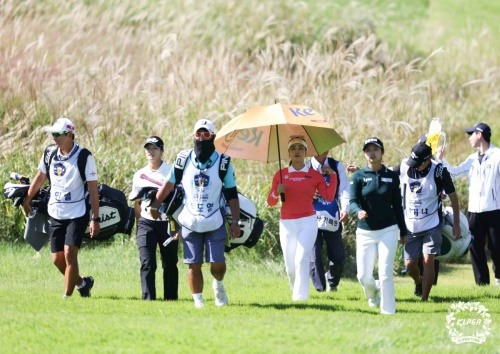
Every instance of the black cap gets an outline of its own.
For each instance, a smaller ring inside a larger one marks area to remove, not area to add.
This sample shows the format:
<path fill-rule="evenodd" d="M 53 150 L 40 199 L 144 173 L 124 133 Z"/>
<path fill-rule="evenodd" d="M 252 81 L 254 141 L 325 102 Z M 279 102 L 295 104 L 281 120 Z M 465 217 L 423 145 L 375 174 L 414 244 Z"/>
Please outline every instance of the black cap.
<path fill-rule="evenodd" d="M 159 148 L 163 149 L 164 147 L 164 143 L 162 139 L 157 136 L 151 136 L 147 138 L 144 145 L 144 147 L 145 149 L 147 145 L 151 144 Z"/>
<path fill-rule="evenodd" d="M 383 144 L 381 140 L 375 137 L 370 137 L 364 141 L 363 148 L 363 152 L 369 144 L 372 144 L 377 146 L 381 148 L 381 149 L 385 149 L 384 148 Z"/>
<path fill-rule="evenodd" d="M 412 150 L 410 158 L 407 161 L 407 165 L 411 167 L 417 168 L 418 167 L 427 160 L 431 158 L 432 156 L 432 151 L 431 147 L 426 144 L 422 142 L 420 142 L 413 147 Z"/>
<path fill-rule="evenodd" d="M 465 132 L 470 135 L 475 132 L 477 131 L 481 132 L 484 136 L 486 138 L 490 138 L 491 136 L 491 128 L 485 123 L 477 123 L 474 127 L 467 129 L 465 129 Z"/>

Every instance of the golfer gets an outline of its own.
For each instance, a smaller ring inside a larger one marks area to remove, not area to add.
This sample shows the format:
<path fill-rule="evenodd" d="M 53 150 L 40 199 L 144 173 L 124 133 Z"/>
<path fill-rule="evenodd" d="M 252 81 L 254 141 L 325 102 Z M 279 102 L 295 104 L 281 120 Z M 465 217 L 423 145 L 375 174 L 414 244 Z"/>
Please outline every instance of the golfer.
<path fill-rule="evenodd" d="M 267 198 L 268 205 L 273 206 L 277 204 L 281 194 L 285 194 L 285 200 L 281 206 L 279 227 L 280 239 L 287 274 L 292 291 L 292 301 L 308 300 L 309 294 L 309 263 L 317 235 L 318 227 L 316 215 L 313 205 L 313 200 L 317 191 L 326 201 L 330 202 L 334 199 L 337 188 L 337 176 L 331 168 L 325 167 L 322 172 L 331 176 L 330 182 L 328 186 L 321 173 L 305 165 L 305 159 L 307 148 L 307 142 L 301 137 L 293 137 L 288 144 L 288 151 L 291 162 L 289 166 L 275 173 L 270 191 Z"/>
<path fill-rule="evenodd" d="M 402 241 L 407 232 L 402 207 L 402 201 L 399 187 L 400 183 L 398 175 L 383 165 L 384 145 L 380 139 L 373 137 L 365 140 L 363 146 L 364 155 L 367 161 L 367 165 L 354 173 L 351 183 L 350 200 L 350 211 L 357 217 L 356 248 L 357 277 L 362 286 L 370 307 L 380 307 L 381 314 L 394 314 L 396 310 L 395 303 L 395 293 L 393 277 L 394 261 L 398 240 L 398 232 Z M 375 262 L 378 255 L 378 265 L 379 281 L 375 280 L 373 273 Z"/>
<path fill-rule="evenodd" d="M 163 161 L 164 143 L 159 136 L 150 136 L 145 140 L 144 151 L 148 164 L 134 174 L 132 189 L 129 199 L 135 200 L 134 209 L 137 222 L 137 243 L 141 265 L 140 270 L 142 293 L 142 300 L 156 300 L 155 272 L 157 268 L 156 255 L 158 244 L 159 247 L 163 270 L 164 300 L 178 300 L 178 270 L 177 266 L 178 258 L 177 254 L 178 246 L 178 239 L 172 241 L 166 246 L 162 245 L 170 235 L 168 234 L 169 222 L 167 216 L 163 214 L 159 220 L 154 220 L 147 209 L 150 201 L 137 199 L 143 189 L 148 188 L 159 189 L 169 174 L 172 167 Z"/>

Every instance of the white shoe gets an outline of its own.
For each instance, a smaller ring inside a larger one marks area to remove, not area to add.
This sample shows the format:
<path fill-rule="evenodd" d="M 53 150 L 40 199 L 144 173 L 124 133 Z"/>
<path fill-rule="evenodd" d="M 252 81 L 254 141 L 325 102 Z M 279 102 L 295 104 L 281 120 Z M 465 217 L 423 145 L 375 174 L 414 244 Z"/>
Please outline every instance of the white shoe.
<path fill-rule="evenodd" d="M 377 289 L 374 295 L 368 299 L 368 303 L 369 307 L 373 308 L 381 306 L 380 305 L 380 291 L 381 290 Z"/>
<path fill-rule="evenodd" d="M 215 280 L 214 278 L 212 286 L 214 291 L 215 299 L 215 306 L 220 307 L 228 305 L 228 298 L 223 284 L 218 285 L 216 278 Z"/>
<path fill-rule="evenodd" d="M 204 307 L 204 303 L 203 299 L 194 299 L 194 304 L 195 308 L 202 308 Z"/>
<path fill-rule="evenodd" d="M 331 290 L 330 287 L 330 285 L 328 281 L 328 272 L 325 272 L 325 282 L 326 286 L 325 287 L 325 291 L 328 292 Z"/>
<path fill-rule="evenodd" d="M 496 278 L 495 281 L 496 286 L 500 286 L 500 279 L 498 278 Z"/>

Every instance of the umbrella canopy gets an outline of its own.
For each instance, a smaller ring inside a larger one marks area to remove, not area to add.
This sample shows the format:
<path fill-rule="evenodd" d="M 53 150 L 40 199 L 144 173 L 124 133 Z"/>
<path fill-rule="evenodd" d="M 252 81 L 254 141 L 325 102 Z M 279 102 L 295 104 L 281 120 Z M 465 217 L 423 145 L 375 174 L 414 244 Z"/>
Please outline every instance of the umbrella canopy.
<path fill-rule="evenodd" d="M 308 145 L 307 156 L 315 156 L 345 142 L 330 124 L 313 109 L 302 105 L 287 105 L 278 103 L 273 105 L 265 106 L 256 106 L 233 119 L 221 128 L 217 134 L 215 145 L 218 151 L 235 158 L 269 162 L 279 160 L 288 157 L 287 153 L 288 143 L 291 137 L 298 136 L 304 138 Z"/>

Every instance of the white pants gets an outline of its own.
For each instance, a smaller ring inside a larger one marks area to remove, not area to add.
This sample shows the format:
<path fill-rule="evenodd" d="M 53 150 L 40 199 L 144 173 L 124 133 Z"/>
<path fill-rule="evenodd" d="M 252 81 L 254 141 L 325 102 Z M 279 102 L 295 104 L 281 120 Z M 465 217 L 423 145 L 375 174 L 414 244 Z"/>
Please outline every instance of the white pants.
<path fill-rule="evenodd" d="M 381 297 L 380 308 L 382 314 L 395 314 L 395 293 L 393 277 L 394 264 L 394 260 L 398 242 L 399 229 L 396 224 L 381 230 L 370 230 L 356 229 L 356 253 L 357 277 L 363 288 L 366 298 L 370 298 L 374 296 L 377 289 L 376 282 L 373 275 L 374 266 L 378 253 L 378 269 Z"/>
<path fill-rule="evenodd" d="M 316 215 L 295 219 L 280 220 L 279 228 L 280 236 L 280 241 L 283 253 L 286 270 L 292 291 L 292 300 L 296 301 L 301 300 L 307 300 L 309 296 L 309 265 L 311 256 L 317 235 L 317 222 Z"/>

